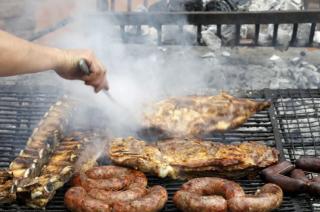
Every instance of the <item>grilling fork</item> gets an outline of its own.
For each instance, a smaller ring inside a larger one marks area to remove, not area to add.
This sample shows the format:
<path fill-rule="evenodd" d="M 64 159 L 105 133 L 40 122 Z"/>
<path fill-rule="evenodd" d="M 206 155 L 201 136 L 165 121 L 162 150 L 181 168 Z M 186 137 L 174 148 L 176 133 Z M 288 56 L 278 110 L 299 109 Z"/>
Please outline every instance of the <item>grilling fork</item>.
<path fill-rule="evenodd" d="M 85 75 L 89 75 L 93 72 L 89 69 L 87 62 L 83 59 L 81 59 L 78 64 L 80 71 L 84 73 Z M 103 92 L 109 99 L 110 100 L 115 103 L 117 103 L 117 102 L 110 94 L 108 90 L 104 89 L 102 90 Z"/>

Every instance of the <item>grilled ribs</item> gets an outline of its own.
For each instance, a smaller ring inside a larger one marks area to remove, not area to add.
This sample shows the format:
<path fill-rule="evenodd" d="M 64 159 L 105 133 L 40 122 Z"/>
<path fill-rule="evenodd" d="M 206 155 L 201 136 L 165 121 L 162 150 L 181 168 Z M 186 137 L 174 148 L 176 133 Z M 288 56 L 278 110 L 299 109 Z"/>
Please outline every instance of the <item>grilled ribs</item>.
<path fill-rule="evenodd" d="M 13 182 L 13 178 L 12 173 L 5 169 L 1 169 L 0 172 L 0 204 L 9 203 L 14 202 L 16 199 L 16 187 Z"/>
<path fill-rule="evenodd" d="M 9 167 L 13 174 L 14 179 L 18 181 L 25 178 L 32 178 L 37 177 L 40 173 L 42 166 L 48 162 L 49 156 L 54 150 L 56 146 L 59 142 L 62 136 L 62 132 L 66 125 L 68 121 L 69 115 L 73 109 L 74 103 L 65 96 L 63 99 L 55 103 L 44 116 L 29 138 L 26 145 L 25 149 L 21 151 L 19 155 L 16 159 L 12 161 Z"/>
<path fill-rule="evenodd" d="M 171 137 L 197 137 L 204 134 L 216 131 L 224 131 L 236 128 L 240 126 L 248 120 L 253 115 L 257 112 L 267 108 L 270 106 L 270 102 L 265 101 L 259 102 L 247 99 L 242 99 L 231 96 L 223 92 L 216 96 L 192 96 L 171 98 L 157 103 L 144 115 L 144 124 L 146 129 L 152 129 L 162 133 Z"/>
<path fill-rule="evenodd" d="M 174 138 L 150 144 L 144 141 L 136 139 L 132 137 L 114 139 L 111 143 L 109 149 L 109 155 L 112 161 L 117 164 L 135 168 L 145 172 L 154 174 L 160 177 L 170 177 L 176 179 L 183 179 L 202 176 L 221 176 L 235 179 L 245 176 L 277 162 L 278 160 L 278 150 L 257 142 L 244 142 L 238 145 L 228 145 L 216 142 Z"/>
<path fill-rule="evenodd" d="M 53 197 L 57 189 L 61 188 L 72 177 L 75 172 L 75 165 L 82 151 L 89 146 L 92 140 L 93 140 L 94 134 L 84 134 L 76 132 L 71 135 L 72 136 L 65 137 L 57 147 L 54 152 L 50 158 L 48 163 L 42 168 L 40 176 L 33 179 L 25 180 L 23 190 L 31 192 L 25 200 L 28 206 L 35 208 L 44 208 L 47 204 Z"/>

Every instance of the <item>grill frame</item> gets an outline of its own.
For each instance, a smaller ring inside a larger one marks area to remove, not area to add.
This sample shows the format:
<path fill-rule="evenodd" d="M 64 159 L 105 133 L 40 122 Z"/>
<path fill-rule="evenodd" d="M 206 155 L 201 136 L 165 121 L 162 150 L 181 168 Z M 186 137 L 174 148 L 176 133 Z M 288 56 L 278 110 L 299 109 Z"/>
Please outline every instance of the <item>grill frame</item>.
<path fill-rule="evenodd" d="M 7 167 L 12 159 L 17 155 L 20 149 L 24 148 L 24 145 L 33 128 L 52 103 L 54 103 L 63 93 L 57 89 L 39 88 L 35 93 L 35 89 L 22 89 L 18 86 L 13 86 L 9 88 L 6 86 L 0 91 L 0 167 Z M 287 143 L 291 142 L 290 137 L 286 136 L 286 129 L 280 121 L 283 117 L 278 106 L 282 99 L 290 97 L 291 101 L 303 102 L 307 98 L 312 98 L 316 104 L 320 99 L 320 90 L 273 90 L 265 89 L 265 90 L 243 93 L 242 96 L 257 99 L 270 99 L 274 105 L 268 111 L 264 111 L 249 119 L 249 121 L 237 130 L 233 130 L 227 133 L 219 133 L 213 134 L 205 138 L 207 140 L 225 141 L 228 143 L 236 141 L 253 140 L 261 139 L 266 143 L 272 146 L 287 148 Z M 320 203 L 319 199 L 314 199 L 306 195 L 301 195 L 294 197 L 286 195 L 285 200 L 282 206 L 278 211 L 320 211 L 316 204 Z M 177 211 L 173 204 L 172 199 L 173 194 L 180 186 L 185 181 L 181 181 L 166 179 L 160 179 L 148 175 L 149 185 L 162 185 L 167 188 L 169 195 L 169 200 L 163 211 Z M 54 198 L 47 207 L 47 211 L 66 211 L 63 202 L 63 195 L 68 187 L 68 184 L 58 191 Z M 263 185 L 263 181 L 259 178 L 254 180 L 237 180 L 244 188 L 246 192 L 253 193 L 259 186 Z M 15 204 L 11 205 L 0 205 L 0 211 L 43 211 L 28 208 L 20 204 Z M 2 115 L 10 110 L 10 116 L 11 122 L 6 124 L 9 126 L 5 129 L 1 124 L 5 124 L 4 115 Z M 7 109 L 8 102 L 4 103 L 8 98 L 18 106 Z M 290 158 L 286 152 L 279 149 L 284 158 Z M 106 160 L 102 160 L 101 164 L 107 164 Z M 320 120 L 317 113 L 318 124 L 320 124 Z M 10 125 L 17 126 L 9 128 Z M 310 173 L 311 178 L 314 173 Z M 309 118 L 307 115 L 303 118 Z"/>
<path fill-rule="evenodd" d="M 203 26 L 213 25 L 217 25 L 217 36 L 221 38 L 221 29 L 222 25 L 234 25 L 235 27 L 234 42 L 228 45 L 235 46 L 278 46 L 278 30 L 280 24 L 290 24 L 294 26 L 291 34 L 290 47 L 320 47 L 314 44 L 314 37 L 317 24 L 320 22 L 320 10 L 311 10 L 309 11 L 273 11 L 251 12 L 147 12 L 143 13 L 135 12 L 105 12 L 94 16 L 99 17 L 103 17 L 113 21 L 114 24 L 119 25 L 123 42 L 128 43 L 129 39 L 126 32 L 126 26 L 137 26 L 137 36 L 141 31 L 141 26 L 146 25 L 150 27 L 155 27 L 157 31 L 157 41 L 158 45 L 167 44 L 162 41 L 162 26 L 167 25 L 174 25 L 180 28 L 181 33 L 184 25 L 193 25 L 197 27 L 196 38 L 196 44 L 203 45 L 201 32 Z M 273 26 L 272 42 L 269 44 L 259 45 L 259 36 L 261 25 L 266 25 L 271 23 Z M 299 24 L 307 24 L 305 23 L 311 24 L 308 42 L 303 45 L 297 45 L 297 36 Z M 242 25 L 255 25 L 255 35 L 252 41 L 241 42 L 240 35 Z"/>

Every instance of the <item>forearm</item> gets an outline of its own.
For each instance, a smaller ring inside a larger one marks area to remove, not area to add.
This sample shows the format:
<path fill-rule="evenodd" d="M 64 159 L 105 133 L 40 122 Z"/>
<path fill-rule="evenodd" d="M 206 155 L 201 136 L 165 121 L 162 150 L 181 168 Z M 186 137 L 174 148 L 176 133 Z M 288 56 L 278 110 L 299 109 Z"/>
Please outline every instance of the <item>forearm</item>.
<path fill-rule="evenodd" d="M 0 30 L 0 76 L 9 76 L 13 75 L 22 74 L 33 73 L 52 69 L 56 69 L 59 64 L 59 62 L 63 56 L 63 52 L 58 49 L 42 46 L 32 43 L 16 37 L 5 32 Z"/>

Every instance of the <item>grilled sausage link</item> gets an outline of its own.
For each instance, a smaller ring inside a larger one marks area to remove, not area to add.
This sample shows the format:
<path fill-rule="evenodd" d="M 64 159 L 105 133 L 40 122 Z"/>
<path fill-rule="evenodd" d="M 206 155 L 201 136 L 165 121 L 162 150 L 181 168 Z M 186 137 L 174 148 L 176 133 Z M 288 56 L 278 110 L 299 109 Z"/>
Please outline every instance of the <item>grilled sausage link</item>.
<path fill-rule="evenodd" d="M 272 175 L 266 175 L 265 178 L 267 182 L 273 183 L 279 186 L 285 191 L 291 193 L 300 193 L 305 191 L 309 188 L 308 187 L 307 183 L 303 181 L 304 180 L 290 178 L 290 177 L 279 174 L 276 174 Z"/>
<path fill-rule="evenodd" d="M 266 184 L 259 190 L 258 190 L 254 196 L 236 197 L 233 198 L 228 200 L 228 207 L 230 212 L 264 212 L 273 210 L 277 208 L 281 205 L 283 198 L 283 193 L 280 187 L 274 184 Z"/>
<path fill-rule="evenodd" d="M 85 212 L 83 211 L 90 212 L 110 212 L 112 211 L 110 207 L 106 204 L 98 200 L 92 198 L 88 196 L 85 190 L 81 187 L 72 187 L 66 192 L 64 200 L 65 204 L 70 211 L 75 212 Z"/>
<path fill-rule="evenodd" d="M 291 177 L 295 179 L 298 179 L 304 181 L 305 183 L 309 183 L 310 180 L 306 177 L 305 172 L 301 169 L 293 169 L 295 170 L 291 171 L 290 176 Z"/>
<path fill-rule="evenodd" d="M 130 202 L 125 202 L 121 201 L 114 204 L 113 207 L 113 212 L 156 212 L 161 210 L 164 206 L 168 198 L 167 192 L 163 187 L 159 186 L 153 186 L 153 187 L 149 189 L 147 195 L 137 199 Z"/>
<path fill-rule="evenodd" d="M 220 178 L 208 177 L 203 178 L 198 178 L 191 180 L 186 183 L 182 185 L 181 189 L 174 194 L 173 200 L 175 204 L 180 210 L 185 211 L 191 212 L 202 211 L 217 211 L 222 212 L 227 211 L 227 200 L 236 197 L 242 197 L 246 195 L 240 185 L 234 182 L 226 180 Z"/>
<path fill-rule="evenodd" d="M 263 171 L 262 169 L 262 174 L 264 175 L 281 174 L 285 174 L 293 170 L 296 167 L 293 164 L 287 161 L 284 161 L 277 164 L 264 169 Z"/>
<path fill-rule="evenodd" d="M 311 157 L 307 156 L 303 156 L 296 160 L 296 167 L 306 171 L 315 172 L 319 173 L 320 171 L 320 158 Z"/>

